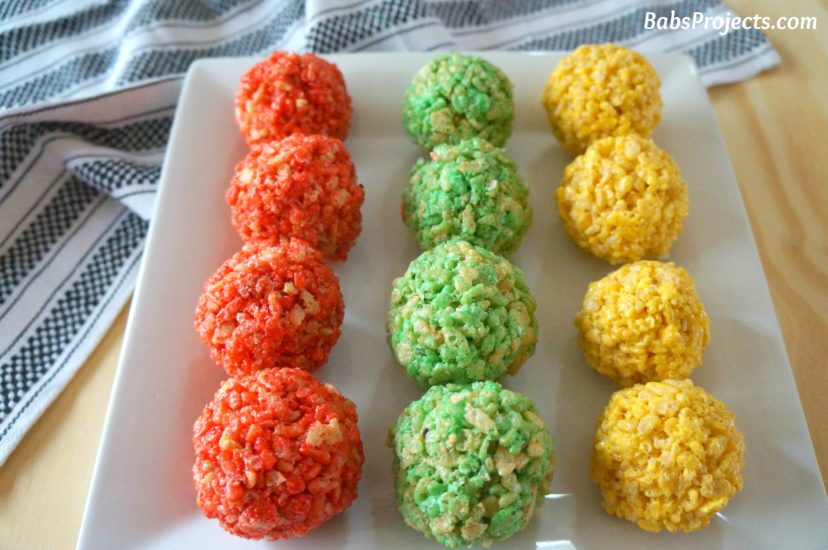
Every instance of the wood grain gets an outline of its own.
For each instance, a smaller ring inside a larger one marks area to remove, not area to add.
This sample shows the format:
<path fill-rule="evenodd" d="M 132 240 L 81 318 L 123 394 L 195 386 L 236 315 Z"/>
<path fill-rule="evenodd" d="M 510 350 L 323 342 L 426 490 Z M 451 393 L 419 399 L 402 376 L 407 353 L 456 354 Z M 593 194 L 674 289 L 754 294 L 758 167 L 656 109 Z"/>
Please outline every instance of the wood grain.
<path fill-rule="evenodd" d="M 783 59 L 783 65 L 752 80 L 711 90 L 711 95 L 745 201 L 783 333 L 824 480 L 828 480 L 828 410 L 823 401 L 828 389 L 828 369 L 824 363 L 828 353 L 828 185 L 824 182 L 828 171 L 828 102 L 824 101 L 828 80 L 828 10 L 826 2 L 807 0 L 791 3 L 740 0 L 728 2 L 741 15 L 817 15 L 818 31 L 767 31 Z M 0 546 L 11 548 L 44 549 L 75 547 L 125 324 L 125 310 L 79 373 L 21 443 L 0 472 Z"/>
<path fill-rule="evenodd" d="M 828 82 L 828 31 L 777 31 L 771 30 L 767 33 L 783 60 L 783 65 L 749 81 L 711 89 L 711 97 L 734 167 L 755 236 L 824 481 L 828 488 L 828 409 L 825 405 L 828 377 L 825 359 L 828 355 L 828 188 L 825 178 L 828 173 L 828 104 L 824 100 Z M 824 2 L 809 0 L 794 3 L 741 1 L 728 2 L 736 12 L 746 16 L 757 13 L 775 18 L 781 16 L 817 16 L 819 29 L 828 25 L 828 8 Z"/>

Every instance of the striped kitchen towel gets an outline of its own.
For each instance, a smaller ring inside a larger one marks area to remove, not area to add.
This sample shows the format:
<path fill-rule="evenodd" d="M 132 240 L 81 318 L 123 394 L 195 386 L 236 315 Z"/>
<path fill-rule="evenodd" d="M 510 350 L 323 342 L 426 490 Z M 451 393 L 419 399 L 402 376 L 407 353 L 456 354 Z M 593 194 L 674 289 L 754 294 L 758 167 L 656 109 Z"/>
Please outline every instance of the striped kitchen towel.
<path fill-rule="evenodd" d="M 182 77 L 192 61 L 203 57 L 263 55 L 274 49 L 310 50 L 315 52 L 405 50 L 570 50 L 582 43 L 614 41 L 646 52 L 683 51 L 695 58 L 704 81 L 709 85 L 745 79 L 780 62 L 776 53 L 762 32 L 741 29 L 722 34 L 717 29 L 644 30 L 648 11 L 660 16 L 729 15 L 727 7 L 719 0 L 413 0 L 280 0 L 5 0 L 0 3 L 0 465 L 5 461 L 17 443 L 77 371 L 123 306 L 133 289 Z"/>

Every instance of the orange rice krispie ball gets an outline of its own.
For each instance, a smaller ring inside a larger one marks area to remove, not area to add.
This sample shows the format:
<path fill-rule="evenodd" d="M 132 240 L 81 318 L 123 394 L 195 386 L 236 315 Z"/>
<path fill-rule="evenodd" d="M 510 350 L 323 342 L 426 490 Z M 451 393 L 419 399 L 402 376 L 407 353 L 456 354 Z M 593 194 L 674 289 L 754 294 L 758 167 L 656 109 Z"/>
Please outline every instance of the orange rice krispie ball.
<path fill-rule="evenodd" d="M 206 282 L 196 309 L 194 324 L 201 339 L 210 349 L 211 358 L 231 376 L 272 368 L 296 368 L 312 372 L 325 364 L 331 349 L 338 339 L 344 315 L 344 303 L 337 277 L 318 251 L 297 238 L 271 246 L 247 245 L 223 264 Z"/>
<path fill-rule="evenodd" d="M 660 93 L 660 79 L 651 64 L 641 55 L 625 47 L 608 43 L 599 45 L 582 45 L 568 56 L 561 60 L 549 77 L 542 96 L 542 102 L 554 134 L 564 147 L 574 154 L 581 153 L 594 141 L 603 137 L 624 135 L 632 131 L 648 137 L 659 121 L 662 105 Z"/>
<path fill-rule="evenodd" d="M 734 415 L 719 401 L 689 380 L 670 380 L 662 382 L 651 382 L 620 390 L 613 394 L 597 425 L 590 474 L 601 490 L 603 507 L 609 514 L 637 523 L 640 528 L 654 533 L 662 530 L 691 532 L 706 527 L 714 514 L 726 506 L 728 502 L 743 486 L 742 469 L 744 465 L 744 438 L 734 424 Z"/>
<path fill-rule="evenodd" d="M 355 405 L 331 385 L 322 383 L 306 372 L 294 369 L 269 369 L 224 381 L 193 427 L 193 444 L 196 457 L 193 467 L 193 478 L 199 506 L 207 518 L 216 518 L 227 532 L 246 538 L 275 540 L 303 535 L 349 507 L 356 497 L 364 456 Z"/>
<path fill-rule="evenodd" d="M 247 241 L 261 240 L 272 243 L 291 237 L 299 238 L 320 250 L 327 260 L 343 261 L 361 231 L 361 206 L 364 200 L 364 188 L 358 183 L 354 165 L 348 152 L 340 140 L 320 135 L 295 134 L 280 141 L 268 142 L 255 146 L 239 164 L 226 194 L 226 201 L 230 205 L 233 223 L 241 237 Z"/>
<path fill-rule="evenodd" d="M 236 118 L 242 134 L 250 145 L 263 141 L 280 139 L 295 133 L 321 134 L 343 139 L 347 137 L 352 112 L 351 99 L 347 91 L 343 76 L 335 65 L 310 53 L 277 51 L 252 67 L 243 75 L 235 99 Z"/>
<path fill-rule="evenodd" d="M 709 322 L 705 309 L 696 292 L 692 278 L 684 269 L 673 264 L 654 261 L 642 261 L 626 265 L 590 285 L 583 301 L 583 308 L 575 317 L 575 324 L 579 329 L 579 342 L 591 367 L 621 384 L 627 386 L 637 383 L 675 378 L 686 378 L 701 362 L 704 350 L 709 341 Z"/>
<path fill-rule="evenodd" d="M 556 192 L 559 212 L 564 228 L 576 244 L 596 256 L 615 264 L 635 261 L 648 257 L 660 257 L 666 254 L 674 241 L 683 230 L 682 222 L 689 212 L 689 201 L 687 187 L 674 160 L 649 139 L 633 134 L 625 136 L 604 138 L 592 144 L 585 153 L 577 157 L 566 167 L 563 178 Z"/>

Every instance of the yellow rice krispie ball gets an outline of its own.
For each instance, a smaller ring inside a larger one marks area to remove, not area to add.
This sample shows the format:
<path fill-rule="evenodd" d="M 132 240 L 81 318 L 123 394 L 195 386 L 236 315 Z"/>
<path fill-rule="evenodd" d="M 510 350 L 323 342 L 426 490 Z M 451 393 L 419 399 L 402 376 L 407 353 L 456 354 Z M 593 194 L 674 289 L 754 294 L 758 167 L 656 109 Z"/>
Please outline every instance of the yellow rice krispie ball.
<path fill-rule="evenodd" d="M 692 277 L 682 268 L 674 264 L 654 261 L 641 261 L 626 265 L 590 285 L 583 301 L 583 308 L 575 317 L 575 324 L 579 329 L 579 343 L 590 366 L 599 372 L 625 386 L 648 381 L 685 378 L 701 363 L 704 350 L 709 341 L 709 321 L 704 307 L 697 294 Z"/>
<path fill-rule="evenodd" d="M 625 136 L 604 138 L 592 144 L 585 153 L 577 157 L 566 168 L 556 194 L 559 212 L 564 228 L 576 244 L 596 256 L 616 264 L 665 255 L 683 228 L 682 223 L 689 210 L 689 201 L 687 187 L 674 160 L 649 139 L 633 134 Z"/>
<path fill-rule="evenodd" d="M 691 532 L 707 526 L 712 516 L 726 506 L 728 502 L 743 486 L 742 469 L 744 465 L 744 438 L 734 424 L 734 415 L 719 401 L 689 380 L 670 380 L 662 382 L 651 382 L 620 390 L 613 394 L 597 425 L 590 474 L 601 490 L 604 509 L 610 514 L 636 523 L 644 530 L 658 532 L 662 530 Z"/>
<path fill-rule="evenodd" d="M 568 56 L 561 60 L 549 77 L 543 92 L 542 101 L 553 133 L 565 148 L 574 154 L 580 154 L 594 141 L 603 137 L 623 135 L 634 132 L 648 137 L 660 120 L 662 104 L 660 93 L 660 79 L 651 64 L 641 55 L 627 48 L 608 43 L 599 45 L 582 45 Z"/>

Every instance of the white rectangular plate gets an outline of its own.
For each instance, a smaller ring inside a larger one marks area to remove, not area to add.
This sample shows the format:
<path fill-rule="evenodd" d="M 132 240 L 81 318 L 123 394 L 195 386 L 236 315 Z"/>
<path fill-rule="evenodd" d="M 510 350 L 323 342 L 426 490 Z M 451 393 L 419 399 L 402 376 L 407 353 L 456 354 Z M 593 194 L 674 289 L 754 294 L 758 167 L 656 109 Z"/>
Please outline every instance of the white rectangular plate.
<path fill-rule="evenodd" d="M 363 233 L 346 263 L 336 265 L 347 307 L 342 335 L 319 377 L 338 386 L 358 407 L 366 457 L 359 498 L 349 510 L 300 539 L 258 544 L 228 535 L 198 511 L 191 479 L 193 422 L 217 388 L 223 373 L 211 363 L 191 324 L 203 280 L 240 247 L 223 197 L 235 165 L 247 151 L 234 122 L 233 99 L 239 77 L 254 61 L 249 59 L 209 60 L 194 64 L 185 83 L 167 155 L 157 209 L 153 221 L 79 541 L 79 548 L 248 548 L 256 544 L 272 548 L 439 548 L 405 525 L 396 509 L 391 472 L 392 453 L 385 445 L 387 430 L 405 406 L 423 393 L 394 361 L 387 346 L 384 328 L 391 283 L 419 253 L 399 216 L 400 198 L 414 162 L 422 153 L 403 132 L 400 110 L 402 95 L 414 72 L 431 58 L 430 53 L 330 55 L 343 71 L 354 102 L 353 126 L 346 142 L 366 190 Z M 744 490 L 703 531 L 687 535 L 651 534 L 603 512 L 598 491 L 586 476 L 595 422 L 616 386 L 587 367 L 577 346 L 572 322 L 588 284 L 611 271 L 611 266 L 577 249 L 562 232 L 553 194 L 569 158 L 553 139 L 538 101 L 545 79 L 561 56 L 490 53 L 483 55 L 503 69 L 514 83 L 517 115 L 508 149 L 530 187 L 535 220 L 513 261 L 522 268 L 538 303 L 540 335 L 536 353 L 506 385 L 532 396 L 555 439 L 559 462 L 550 494 L 527 529 L 497 548 L 634 548 L 669 545 L 673 548 L 824 548 L 828 542 L 828 505 L 759 259 L 734 176 L 705 91 L 690 60 L 680 55 L 651 56 L 663 82 L 664 114 L 653 138 L 678 161 L 688 183 L 692 205 L 685 229 L 670 257 L 692 273 L 711 320 L 712 341 L 693 379 L 733 409 L 747 444 Z"/>

